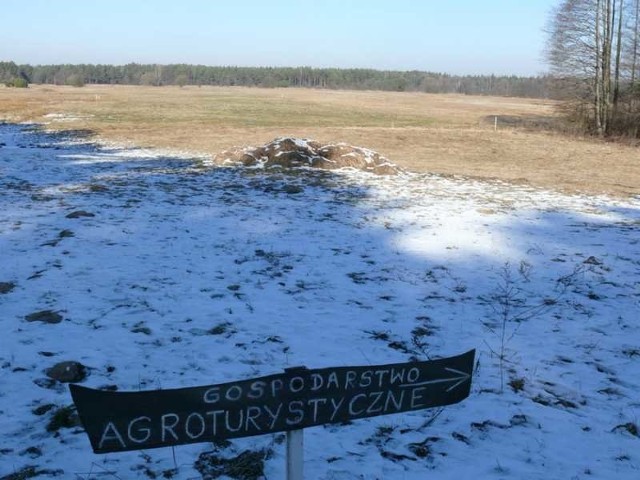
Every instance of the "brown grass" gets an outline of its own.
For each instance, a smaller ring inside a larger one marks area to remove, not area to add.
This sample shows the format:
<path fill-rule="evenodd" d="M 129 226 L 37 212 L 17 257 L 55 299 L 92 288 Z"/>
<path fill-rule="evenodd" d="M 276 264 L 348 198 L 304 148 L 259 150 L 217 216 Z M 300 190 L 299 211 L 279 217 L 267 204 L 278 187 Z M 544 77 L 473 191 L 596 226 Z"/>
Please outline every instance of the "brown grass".
<path fill-rule="evenodd" d="M 115 142 L 210 154 L 235 146 L 263 144 L 279 136 L 289 135 L 316 139 L 322 143 L 345 142 L 374 149 L 409 170 L 525 182 L 541 187 L 573 192 L 606 193 L 618 196 L 640 195 L 640 151 L 634 147 L 500 125 L 497 131 L 487 117 L 500 116 L 554 118 L 554 102 L 525 99 L 360 91 L 335 91 L 300 89 L 268 89 L 225 87 L 184 87 L 90 86 L 80 88 L 55 86 L 32 86 L 27 89 L 0 88 L 0 118 L 11 121 L 50 122 L 48 126 L 54 129 L 91 129 L 101 139 Z M 64 114 L 71 118 L 46 117 L 47 114 Z"/>

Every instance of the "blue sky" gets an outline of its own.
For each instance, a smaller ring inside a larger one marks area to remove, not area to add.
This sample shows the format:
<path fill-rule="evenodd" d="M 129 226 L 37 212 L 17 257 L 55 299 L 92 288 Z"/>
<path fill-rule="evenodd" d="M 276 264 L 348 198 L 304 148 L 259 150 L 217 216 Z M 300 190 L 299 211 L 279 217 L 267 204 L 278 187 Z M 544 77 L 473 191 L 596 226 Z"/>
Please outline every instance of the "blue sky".
<path fill-rule="evenodd" d="M 277 0 L 29 0 L 3 2 L 0 21 L 0 59 L 32 64 L 55 63 L 195 63 L 208 65 L 350 67 L 407 70 L 413 69 L 461 74 L 507 74 L 530 75 L 544 73 L 543 49 L 545 37 L 543 30 L 550 8 L 558 1 L 550 0 Z"/>

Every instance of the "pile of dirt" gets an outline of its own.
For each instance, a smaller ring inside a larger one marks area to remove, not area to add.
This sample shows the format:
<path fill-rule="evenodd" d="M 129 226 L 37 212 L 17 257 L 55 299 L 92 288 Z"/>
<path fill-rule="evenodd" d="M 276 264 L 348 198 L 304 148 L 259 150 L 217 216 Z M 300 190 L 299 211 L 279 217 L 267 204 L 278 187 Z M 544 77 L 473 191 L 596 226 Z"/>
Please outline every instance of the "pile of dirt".
<path fill-rule="evenodd" d="M 221 152 L 213 157 L 213 164 L 227 166 L 272 167 L 291 168 L 308 167 L 329 170 L 345 168 L 351 168 L 383 175 L 391 175 L 399 173 L 401 169 L 386 158 L 373 150 L 341 143 L 324 145 L 312 139 L 284 138 L 277 138 L 261 147 L 247 147 L 228 150 Z"/>

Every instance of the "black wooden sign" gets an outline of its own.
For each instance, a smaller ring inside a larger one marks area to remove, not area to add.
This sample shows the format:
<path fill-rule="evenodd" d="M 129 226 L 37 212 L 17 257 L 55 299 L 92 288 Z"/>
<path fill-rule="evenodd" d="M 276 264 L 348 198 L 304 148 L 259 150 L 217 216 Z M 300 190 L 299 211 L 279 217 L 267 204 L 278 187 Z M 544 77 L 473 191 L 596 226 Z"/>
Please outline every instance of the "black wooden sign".
<path fill-rule="evenodd" d="M 257 435 L 299 429 L 323 424 L 344 422 L 363 418 L 454 404 L 469 396 L 475 350 L 458 356 L 430 361 L 368 366 L 315 369 L 290 369 L 283 373 L 229 383 L 199 387 L 135 392 L 100 391 L 70 384 L 71 394 L 94 451 L 100 453 L 145 449 Z"/>

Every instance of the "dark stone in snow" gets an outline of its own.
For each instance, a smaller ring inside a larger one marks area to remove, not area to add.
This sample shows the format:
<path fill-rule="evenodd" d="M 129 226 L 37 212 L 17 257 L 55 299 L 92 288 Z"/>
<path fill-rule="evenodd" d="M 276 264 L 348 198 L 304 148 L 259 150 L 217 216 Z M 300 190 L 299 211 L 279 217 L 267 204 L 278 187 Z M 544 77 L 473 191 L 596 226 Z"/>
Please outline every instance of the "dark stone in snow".
<path fill-rule="evenodd" d="M 594 265 L 600 265 L 604 264 L 600 260 L 593 256 L 589 256 L 583 263 L 585 264 Z"/>
<path fill-rule="evenodd" d="M 56 432 L 63 428 L 72 428 L 81 426 L 80 418 L 74 406 L 70 405 L 71 406 L 62 407 L 56 410 L 50 420 L 46 427 L 47 432 Z"/>
<path fill-rule="evenodd" d="M 0 282 L 0 294 L 5 294 L 10 292 L 15 288 L 15 284 L 12 282 Z"/>
<path fill-rule="evenodd" d="M 35 446 L 32 446 L 25 449 L 21 452 L 20 453 L 21 457 L 26 455 L 33 459 L 42 456 L 42 452 L 41 449 Z"/>
<path fill-rule="evenodd" d="M 67 361 L 58 363 L 46 371 L 46 375 L 50 378 L 63 383 L 80 382 L 86 378 L 87 374 L 87 370 L 85 366 L 78 362 L 72 361 Z"/>
<path fill-rule="evenodd" d="M 295 185 L 287 185 L 283 188 L 283 192 L 289 194 L 296 194 L 301 193 L 304 191 L 302 187 Z"/>
<path fill-rule="evenodd" d="M 25 319 L 29 322 L 39 321 L 44 323 L 55 324 L 60 323 L 64 318 L 58 313 L 51 310 L 44 310 L 42 311 L 35 312 L 25 316 Z"/>
<path fill-rule="evenodd" d="M 216 451 L 210 452 L 205 452 L 200 455 L 194 465 L 195 469 L 201 474 L 203 479 L 212 479 L 225 476 L 237 479 L 252 480 L 257 480 L 264 477 L 264 462 L 270 452 L 267 450 L 261 450 L 255 451 L 245 450 L 237 456 L 233 458 L 224 458 L 218 455 Z"/>
<path fill-rule="evenodd" d="M 54 408 L 55 408 L 55 404 L 47 404 L 36 407 L 32 411 L 33 415 L 41 416 L 43 415 Z"/>
<path fill-rule="evenodd" d="M 75 219 L 83 217 L 93 217 L 96 215 L 95 214 L 81 210 L 77 211 L 75 211 L 66 215 L 66 218 L 73 219 Z"/>
<path fill-rule="evenodd" d="M 33 383 L 42 388 L 56 390 L 60 390 L 61 384 L 55 380 L 50 378 L 39 378 L 34 380 L 33 379 Z"/>

